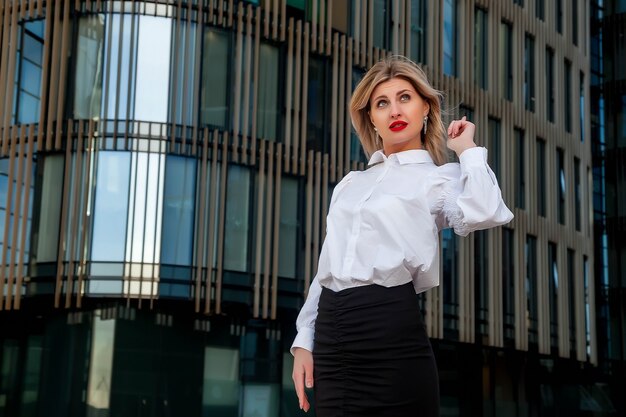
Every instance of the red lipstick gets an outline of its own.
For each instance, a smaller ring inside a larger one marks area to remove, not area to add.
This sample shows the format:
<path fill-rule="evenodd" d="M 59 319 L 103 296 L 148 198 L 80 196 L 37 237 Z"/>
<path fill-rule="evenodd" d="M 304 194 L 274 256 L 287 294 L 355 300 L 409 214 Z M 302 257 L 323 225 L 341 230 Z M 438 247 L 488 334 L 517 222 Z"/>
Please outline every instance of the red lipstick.
<path fill-rule="evenodd" d="M 394 132 L 398 132 L 406 128 L 407 124 L 406 122 L 402 121 L 394 121 L 389 125 L 389 129 Z"/>

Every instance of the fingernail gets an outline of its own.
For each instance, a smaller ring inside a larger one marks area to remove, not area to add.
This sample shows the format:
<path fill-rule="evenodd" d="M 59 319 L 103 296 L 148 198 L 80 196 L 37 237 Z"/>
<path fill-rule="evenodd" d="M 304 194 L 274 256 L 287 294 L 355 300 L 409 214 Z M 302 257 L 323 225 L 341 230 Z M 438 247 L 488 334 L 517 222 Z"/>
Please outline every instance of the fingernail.
<path fill-rule="evenodd" d="M 307 381 L 306 384 L 307 388 L 311 388 L 313 384 L 312 383 L 311 381 Z"/>

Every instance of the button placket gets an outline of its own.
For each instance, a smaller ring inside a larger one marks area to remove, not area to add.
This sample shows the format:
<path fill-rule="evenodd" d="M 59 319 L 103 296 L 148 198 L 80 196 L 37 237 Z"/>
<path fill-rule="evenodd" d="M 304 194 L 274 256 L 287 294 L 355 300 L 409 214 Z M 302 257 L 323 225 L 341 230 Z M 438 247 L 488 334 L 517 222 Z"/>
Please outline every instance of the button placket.
<path fill-rule="evenodd" d="M 346 251 L 343 264 L 342 274 L 345 278 L 351 276 L 350 272 L 355 258 L 356 246 L 360 232 L 362 220 L 362 210 L 364 205 L 368 201 L 378 185 L 389 171 L 391 165 L 388 160 L 385 160 L 383 172 L 377 177 L 374 184 L 373 183 L 368 191 L 358 202 L 356 211 L 352 223 L 351 232 Z"/>

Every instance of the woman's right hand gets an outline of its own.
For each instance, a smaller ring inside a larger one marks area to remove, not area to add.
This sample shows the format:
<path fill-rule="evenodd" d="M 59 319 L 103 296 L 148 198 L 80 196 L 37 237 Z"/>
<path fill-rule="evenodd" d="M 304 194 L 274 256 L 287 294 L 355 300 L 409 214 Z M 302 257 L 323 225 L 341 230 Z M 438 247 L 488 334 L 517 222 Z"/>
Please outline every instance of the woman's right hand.
<path fill-rule="evenodd" d="M 298 396 L 300 408 L 306 412 L 310 409 L 310 405 L 307 396 L 305 392 L 305 388 L 313 388 L 313 357 L 311 352 L 303 348 L 294 348 L 294 362 L 292 376 L 295 386 L 297 396 Z"/>

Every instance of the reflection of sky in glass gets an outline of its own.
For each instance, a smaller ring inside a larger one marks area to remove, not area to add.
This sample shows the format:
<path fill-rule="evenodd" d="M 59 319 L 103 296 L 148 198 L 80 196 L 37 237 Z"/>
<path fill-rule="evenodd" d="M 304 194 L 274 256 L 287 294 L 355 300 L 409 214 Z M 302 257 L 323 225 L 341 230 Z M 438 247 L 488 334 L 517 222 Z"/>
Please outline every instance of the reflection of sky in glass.
<path fill-rule="evenodd" d="M 169 88 L 171 31 L 172 19 L 162 17 L 121 15 L 115 14 L 108 17 L 105 51 L 109 51 L 106 55 L 104 64 L 105 72 L 108 76 L 103 94 L 105 117 L 110 119 L 115 118 L 123 119 L 127 117 L 139 120 L 163 122 L 167 121 L 168 97 Z"/>
<path fill-rule="evenodd" d="M 131 172 L 130 206 L 128 212 L 128 220 L 126 254 L 126 261 L 156 263 L 160 262 L 160 252 L 154 249 L 160 245 L 163 184 L 164 164 L 164 155 L 137 152 L 132 154 Z"/>
<path fill-rule="evenodd" d="M 105 58 L 105 70 L 108 78 L 108 82 L 105 88 L 106 93 L 103 93 L 104 105 L 105 113 L 104 117 L 110 119 L 119 118 L 123 119 L 126 117 L 127 103 L 132 97 L 128 97 L 129 91 L 129 75 L 131 71 L 129 58 L 131 37 L 130 29 L 132 16 L 115 14 L 109 17 L 110 21 L 107 25 L 108 32 L 105 38 L 107 41 L 105 45 L 105 51 L 110 51 Z M 121 32 L 121 26 L 123 22 L 124 32 Z M 119 101 L 119 107 L 116 112 L 116 107 Z M 117 90 L 119 82 L 119 95 Z"/>
<path fill-rule="evenodd" d="M 137 62 L 134 119 L 139 120 L 167 122 L 170 63 L 171 25 L 172 19 L 160 17 L 141 16 L 139 24 L 139 30 L 137 50 Z"/>
<path fill-rule="evenodd" d="M 100 151 L 98 157 L 94 218 L 92 252 L 92 261 L 123 261 L 128 199 L 130 159 L 130 153 L 124 152 Z"/>

